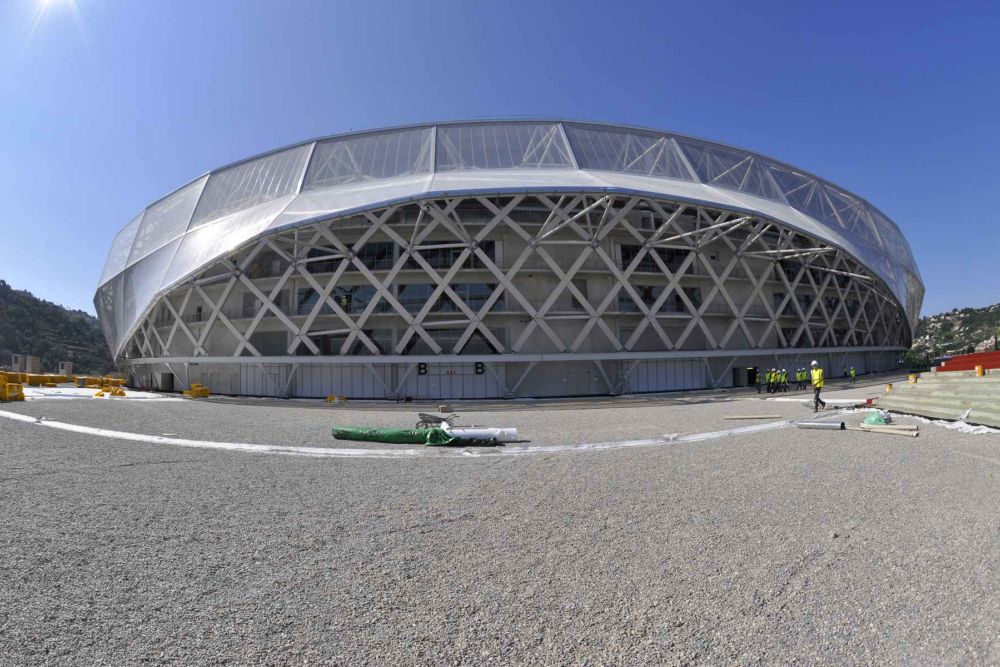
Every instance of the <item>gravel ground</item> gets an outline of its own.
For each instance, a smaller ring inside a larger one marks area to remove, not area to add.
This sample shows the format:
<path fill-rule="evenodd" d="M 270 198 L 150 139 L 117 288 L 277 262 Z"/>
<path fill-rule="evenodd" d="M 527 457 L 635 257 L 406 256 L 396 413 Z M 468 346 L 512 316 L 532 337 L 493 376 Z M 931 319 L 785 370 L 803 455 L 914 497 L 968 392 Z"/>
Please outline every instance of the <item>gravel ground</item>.
<path fill-rule="evenodd" d="M 622 450 L 476 459 L 348 460 L 229 453 L 123 442 L 0 420 L 0 617 L 0 664 L 304 664 L 675 664 L 712 663 L 923 664 L 1000 662 L 1000 519 L 1000 437 L 966 435 L 927 425 L 918 439 L 850 432 L 780 430 L 708 441 Z M 777 403 L 752 400 L 694 405 L 676 432 L 707 431 L 715 410 L 771 411 Z M 286 427 L 272 422 L 319 411 L 274 408 L 231 418 L 259 443 Z M 596 410 L 602 420 L 631 430 L 638 407 Z M 119 428 L 136 424 L 132 403 L 79 403 L 118 411 Z M 220 419 L 210 404 L 182 403 L 194 420 Z M 68 402 L 38 402 L 17 408 L 31 413 L 71 409 Z M 231 422 L 198 425 L 202 436 L 218 439 Z M 589 412 L 551 409 L 579 420 Z M 139 412 L 149 420 L 164 418 L 160 412 Z"/>

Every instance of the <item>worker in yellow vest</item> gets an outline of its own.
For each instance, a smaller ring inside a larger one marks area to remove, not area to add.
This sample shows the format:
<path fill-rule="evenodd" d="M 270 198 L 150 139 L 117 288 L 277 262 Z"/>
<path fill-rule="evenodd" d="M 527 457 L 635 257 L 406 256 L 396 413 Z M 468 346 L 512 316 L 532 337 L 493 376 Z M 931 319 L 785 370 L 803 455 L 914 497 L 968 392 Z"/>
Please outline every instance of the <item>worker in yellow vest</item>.
<path fill-rule="evenodd" d="M 824 386 L 824 372 L 815 359 L 811 363 L 811 371 L 810 369 L 811 382 L 814 392 L 814 412 L 818 411 L 820 406 L 826 409 L 826 402 L 821 399 L 820 395 L 821 391 Z"/>
<path fill-rule="evenodd" d="M 851 366 L 849 371 L 850 375 L 850 383 L 852 384 L 856 383 L 856 371 L 855 367 Z"/>

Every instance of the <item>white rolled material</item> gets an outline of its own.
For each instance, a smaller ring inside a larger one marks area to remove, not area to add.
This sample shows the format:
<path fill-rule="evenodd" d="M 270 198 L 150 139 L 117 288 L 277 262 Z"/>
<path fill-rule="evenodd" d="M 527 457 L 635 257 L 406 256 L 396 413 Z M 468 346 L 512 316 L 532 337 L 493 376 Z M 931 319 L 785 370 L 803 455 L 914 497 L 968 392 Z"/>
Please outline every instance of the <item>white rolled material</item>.
<path fill-rule="evenodd" d="M 509 442 L 517 440 L 517 428 L 509 428 L 473 427 L 452 427 L 446 422 L 442 422 L 441 426 L 443 430 L 450 435 L 461 439 L 478 440 L 493 440 L 499 442 Z"/>

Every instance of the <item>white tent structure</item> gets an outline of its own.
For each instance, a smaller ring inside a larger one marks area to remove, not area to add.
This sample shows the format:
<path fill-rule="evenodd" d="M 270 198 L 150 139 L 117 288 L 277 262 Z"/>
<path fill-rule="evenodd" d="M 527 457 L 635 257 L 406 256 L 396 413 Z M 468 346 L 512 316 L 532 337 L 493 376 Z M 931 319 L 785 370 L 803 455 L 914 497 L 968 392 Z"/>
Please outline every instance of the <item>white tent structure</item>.
<path fill-rule="evenodd" d="M 217 392 L 249 395 L 449 398 L 584 395 L 724 386 L 746 383 L 746 366 L 795 368 L 818 356 L 833 370 L 851 364 L 863 372 L 894 367 L 900 351 L 909 347 L 924 289 L 910 249 L 895 223 L 864 199 L 802 170 L 750 151 L 654 130 L 568 121 L 520 120 L 442 123 L 340 135 L 298 144 L 214 170 L 150 205 L 116 234 L 96 293 L 95 304 L 111 351 L 141 385 L 168 388 L 202 382 Z"/>

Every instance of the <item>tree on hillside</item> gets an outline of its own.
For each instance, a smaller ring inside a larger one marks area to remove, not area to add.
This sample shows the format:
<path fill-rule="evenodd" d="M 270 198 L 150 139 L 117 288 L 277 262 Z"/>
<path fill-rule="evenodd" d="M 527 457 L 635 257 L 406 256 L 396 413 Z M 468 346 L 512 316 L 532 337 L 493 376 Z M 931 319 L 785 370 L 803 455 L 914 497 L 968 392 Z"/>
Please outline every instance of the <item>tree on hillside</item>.
<path fill-rule="evenodd" d="M 114 370 L 115 365 L 112 360 L 99 323 L 96 318 L 82 311 L 67 309 L 59 305 L 36 297 L 26 290 L 14 290 L 6 281 L 0 280 L 0 365 L 9 365 L 11 354 L 20 353 L 41 357 L 44 370 L 55 371 L 60 361 L 72 361 L 78 373 L 102 373 Z"/>

